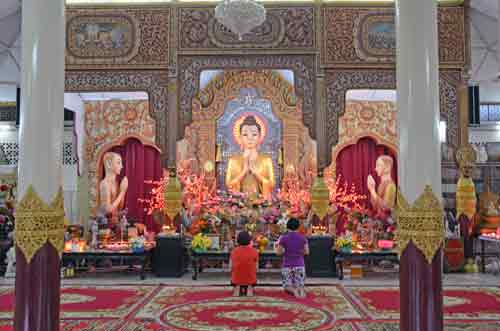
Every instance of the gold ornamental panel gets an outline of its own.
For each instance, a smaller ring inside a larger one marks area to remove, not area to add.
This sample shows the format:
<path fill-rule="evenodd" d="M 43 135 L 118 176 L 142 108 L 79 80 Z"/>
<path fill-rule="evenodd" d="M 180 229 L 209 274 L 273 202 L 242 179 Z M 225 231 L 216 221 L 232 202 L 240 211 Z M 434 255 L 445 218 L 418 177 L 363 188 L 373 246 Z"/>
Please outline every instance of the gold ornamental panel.
<path fill-rule="evenodd" d="M 64 247 L 64 201 L 62 188 L 59 189 L 52 203 L 49 205 L 44 202 L 35 191 L 30 184 L 23 198 L 19 203 L 15 215 L 16 219 L 15 238 L 16 244 L 24 255 L 28 263 L 43 246 L 48 242 L 57 250 L 59 254 L 62 254 Z"/>
<path fill-rule="evenodd" d="M 410 241 L 417 247 L 425 257 L 430 265 L 435 255 L 440 249 L 444 240 L 443 209 L 439 201 L 432 191 L 431 186 L 426 186 L 424 191 L 411 207 L 398 189 L 396 214 L 398 225 L 396 232 L 396 241 L 400 256 L 406 248 Z"/>

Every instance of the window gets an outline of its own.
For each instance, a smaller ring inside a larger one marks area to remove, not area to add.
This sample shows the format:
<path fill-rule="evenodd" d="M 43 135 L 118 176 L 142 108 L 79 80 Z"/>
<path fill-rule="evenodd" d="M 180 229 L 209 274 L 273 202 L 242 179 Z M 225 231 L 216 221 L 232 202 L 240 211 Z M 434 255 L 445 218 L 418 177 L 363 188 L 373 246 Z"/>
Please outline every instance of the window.
<path fill-rule="evenodd" d="M 500 122 L 500 103 L 482 103 L 484 104 L 480 104 L 480 122 Z"/>

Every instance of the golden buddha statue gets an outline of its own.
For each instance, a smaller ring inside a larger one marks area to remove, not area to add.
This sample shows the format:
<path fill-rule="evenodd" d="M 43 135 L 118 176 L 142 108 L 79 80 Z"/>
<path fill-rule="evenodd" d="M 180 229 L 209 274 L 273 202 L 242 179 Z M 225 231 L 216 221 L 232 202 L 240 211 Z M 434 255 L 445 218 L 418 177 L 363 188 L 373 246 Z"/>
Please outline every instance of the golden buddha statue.
<path fill-rule="evenodd" d="M 244 119 L 237 129 L 239 134 L 239 141 L 242 149 L 242 153 L 230 157 L 228 162 L 225 181 L 227 190 L 245 193 L 254 197 L 261 195 L 266 199 L 270 199 L 275 185 L 275 181 L 273 165 L 271 157 L 267 155 L 259 153 L 258 148 L 262 141 L 263 134 L 261 125 L 257 121 L 254 116 L 249 115 Z"/>
<path fill-rule="evenodd" d="M 103 157 L 103 162 L 105 171 L 105 175 L 99 186 L 99 206 L 100 212 L 107 216 L 111 223 L 118 223 L 118 213 L 124 206 L 125 195 L 128 188 L 128 180 L 125 176 L 118 185 L 117 178 L 120 174 L 123 167 L 122 163 L 122 159 L 119 154 L 112 152 L 106 152 Z"/>
<path fill-rule="evenodd" d="M 380 180 L 380 182 L 376 190 L 376 184 L 375 180 L 370 174 L 367 178 L 367 185 L 370 195 L 370 200 L 375 212 L 375 217 L 384 220 L 389 216 L 395 205 L 396 193 L 396 185 L 392 177 L 393 160 L 391 156 L 383 155 L 377 158 L 376 163 L 375 171 Z"/>

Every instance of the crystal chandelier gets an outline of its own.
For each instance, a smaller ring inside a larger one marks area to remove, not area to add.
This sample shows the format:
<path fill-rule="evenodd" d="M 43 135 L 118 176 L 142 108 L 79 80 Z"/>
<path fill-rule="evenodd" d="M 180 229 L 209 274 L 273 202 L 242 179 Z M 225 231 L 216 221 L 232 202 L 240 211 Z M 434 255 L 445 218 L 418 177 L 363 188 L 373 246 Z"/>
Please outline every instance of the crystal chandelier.
<path fill-rule="evenodd" d="M 263 23 L 266 18 L 266 10 L 262 5 L 252 0 L 225 0 L 215 8 L 215 18 L 223 25 L 234 33 L 238 35 L 239 40 L 242 40 L 242 36 Z"/>

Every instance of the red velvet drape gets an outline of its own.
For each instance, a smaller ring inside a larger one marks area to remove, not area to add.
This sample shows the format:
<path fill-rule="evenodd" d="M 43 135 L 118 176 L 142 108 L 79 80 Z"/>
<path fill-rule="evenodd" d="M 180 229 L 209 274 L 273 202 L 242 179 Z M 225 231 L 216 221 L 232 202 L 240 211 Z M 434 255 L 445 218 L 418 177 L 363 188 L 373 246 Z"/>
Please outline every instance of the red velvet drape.
<path fill-rule="evenodd" d="M 336 174 L 341 176 L 341 183 L 345 182 L 349 184 L 354 183 L 358 193 L 367 196 L 366 207 L 371 208 L 369 200 L 369 192 L 367 186 L 367 179 L 368 175 L 372 175 L 378 185 L 379 179 L 375 171 L 375 164 L 378 157 L 382 155 L 388 155 L 392 157 L 394 161 L 394 165 L 392 171 L 392 177 L 397 184 L 397 160 L 396 153 L 391 149 L 383 145 L 377 145 L 374 139 L 367 137 L 361 139 L 355 144 L 345 147 L 338 155 L 336 161 Z M 342 217 L 337 224 L 337 232 L 342 233 L 345 228 L 345 217 Z"/>
<path fill-rule="evenodd" d="M 123 162 L 122 176 L 127 176 L 129 183 L 125 201 L 125 206 L 128 210 L 128 216 L 145 224 L 148 230 L 158 232 L 160 226 L 154 223 L 152 216 L 147 214 L 144 209 L 144 205 L 137 200 L 139 199 L 150 198 L 149 193 L 151 186 L 143 183 L 148 180 L 160 180 L 163 174 L 159 151 L 153 147 L 142 144 L 138 139 L 129 138 L 123 146 L 115 146 L 110 150 L 121 155 Z"/>

